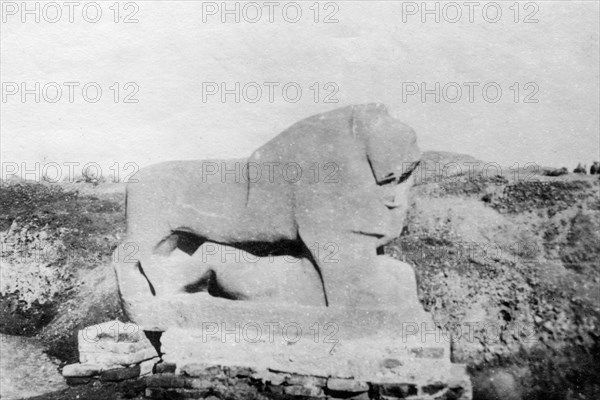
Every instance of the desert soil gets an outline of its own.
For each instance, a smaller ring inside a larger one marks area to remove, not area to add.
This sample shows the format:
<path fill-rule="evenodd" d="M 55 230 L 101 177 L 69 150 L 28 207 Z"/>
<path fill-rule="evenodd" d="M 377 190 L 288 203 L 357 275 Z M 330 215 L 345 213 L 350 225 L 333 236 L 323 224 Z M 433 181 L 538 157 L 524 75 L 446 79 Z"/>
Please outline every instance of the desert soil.
<path fill-rule="evenodd" d="M 61 390 L 67 387 L 63 377 L 58 371 L 59 361 L 48 357 L 44 352 L 44 346 L 36 339 L 19 336 L 0 334 L 0 396 L 3 400 L 18 399 L 40 395 L 49 392 Z"/>

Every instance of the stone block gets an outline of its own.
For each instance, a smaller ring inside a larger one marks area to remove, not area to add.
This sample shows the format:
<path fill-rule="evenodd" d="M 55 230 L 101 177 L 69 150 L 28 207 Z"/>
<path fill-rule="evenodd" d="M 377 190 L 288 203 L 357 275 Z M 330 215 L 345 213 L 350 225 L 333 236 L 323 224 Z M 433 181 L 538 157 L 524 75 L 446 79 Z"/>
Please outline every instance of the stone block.
<path fill-rule="evenodd" d="M 138 364 L 137 366 L 126 368 L 120 368 L 108 370 L 101 373 L 100 378 L 103 382 L 108 382 L 123 381 L 123 380 L 136 378 L 140 376 L 140 367 Z"/>
<path fill-rule="evenodd" d="M 326 386 L 327 379 L 320 377 L 292 374 L 287 376 L 286 381 L 287 385 L 311 386 L 318 387 L 322 387 Z"/>
<path fill-rule="evenodd" d="M 293 385 L 289 386 L 283 386 L 283 392 L 288 395 L 292 396 L 313 397 L 325 397 L 323 391 L 320 387 L 308 386 Z"/>
<path fill-rule="evenodd" d="M 117 392 L 121 393 L 123 398 L 138 398 L 139 396 L 143 396 L 146 388 L 146 384 L 145 379 L 130 379 L 121 381 L 116 384 Z"/>
<path fill-rule="evenodd" d="M 214 386 L 218 384 L 218 382 L 212 381 L 210 379 L 202 378 L 186 378 L 185 383 L 185 388 L 199 390 L 207 390 L 214 387 Z"/>
<path fill-rule="evenodd" d="M 388 383 L 384 384 L 380 384 L 376 385 L 377 390 L 380 396 L 387 398 L 405 398 L 409 396 L 415 396 L 418 394 L 418 390 L 417 386 L 413 384 L 399 383 Z"/>
<path fill-rule="evenodd" d="M 93 379 L 92 377 L 67 377 L 65 378 L 67 385 L 71 386 L 75 386 L 82 385 L 90 383 Z"/>
<path fill-rule="evenodd" d="M 286 382 L 289 377 L 289 374 L 283 373 L 278 373 L 270 371 L 264 370 L 259 370 L 254 373 L 251 377 L 256 380 L 275 386 L 281 385 Z"/>
<path fill-rule="evenodd" d="M 110 352 L 98 352 L 92 353 L 88 352 L 80 353 L 80 363 L 91 363 L 107 365 L 120 365 L 125 366 L 139 363 L 159 356 L 154 348 L 146 348 L 135 353 L 121 354 Z"/>
<path fill-rule="evenodd" d="M 99 339 L 94 342 L 90 342 L 85 339 L 80 337 L 78 344 L 79 352 L 87 353 L 110 352 L 120 354 L 125 354 L 134 353 L 147 348 L 152 348 L 151 344 L 148 340 L 143 341 L 141 340 L 137 342 L 114 342 L 114 338 L 107 338 Z"/>
<path fill-rule="evenodd" d="M 142 330 L 135 324 L 126 324 L 119 321 L 110 321 L 105 323 L 89 326 L 83 329 L 78 332 L 78 339 L 79 359 L 82 364 L 94 364 L 108 366 L 125 366 L 137 364 L 143 361 L 158 357 L 157 352 Z"/>
<path fill-rule="evenodd" d="M 252 376 L 256 372 L 254 369 L 247 367 L 239 367 L 234 366 L 230 367 L 227 367 L 225 370 L 227 375 L 232 378 L 241 378 L 248 377 Z"/>
<path fill-rule="evenodd" d="M 171 373 L 165 373 L 161 374 L 157 374 L 146 377 L 148 387 L 173 388 L 184 388 L 186 385 L 186 378 L 182 376 Z"/>
<path fill-rule="evenodd" d="M 144 376 L 152 374 L 155 366 L 158 362 L 160 358 L 156 357 L 151 359 L 143 361 L 139 364 L 140 368 L 140 376 Z"/>
<path fill-rule="evenodd" d="M 161 349 L 164 361 L 174 363 L 185 371 L 184 365 L 202 361 L 221 365 L 225 367 L 246 367 L 255 370 L 273 370 L 291 374 L 355 379 L 368 382 L 381 382 L 380 375 L 391 382 L 408 381 L 411 373 L 422 360 L 440 360 L 435 370 L 446 375 L 450 364 L 449 355 L 449 342 L 438 343 L 432 335 L 422 336 L 418 330 L 423 326 L 435 326 L 430 315 L 409 305 L 394 311 L 387 310 L 326 308 L 297 306 L 293 307 L 270 303 L 267 307 L 258 307 L 247 302 L 238 302 L 217 298 L 182 296 L 165 301 L 164 310 L 159 300 L 147 311 L 163 315 L 173 314 L 170 310 L 184 309 L 186 314 L 203 316 L 204 321 L 220 321 L 209 329 L 177 328 L 177 322 L 161 335 Z M 259 340 L 244 340 L 243 326 L 262 326 L 262 335 L 258 335 Z M 413 329 L 407 332 L 399 332 L 400 327 L 407 325 L 407 320 Z M 287 336 L 294 335 L 301 332 L 293 343 L 283 339 Z M 235 327 L 240 327 L 238 336 Z M 320 331 L 315 335 L 315 327 Z"/>
<path fill-rule="evenodd" d="M 147 340 L 147 339 L 143 331 L 137 324 L 131 323 L 124 323 L 117 320 L 110 321 L 89 326 L 79 331 L 79 338 L 81 342 L 94 343 L 100 340 L 109 340 L 115 342 L 125 342 L 130 343 Z"/>
<path fill-rule="evenodd" d="M 416 348 L 412 348 L 411 351 L 417 358 L 433 358 L 440 359 L 445 356 L 445 347 L 418 347 Z"/>
<path fill-rule="evenodd" d="M 176 364 L 162 361 L 162 362 L 157 363 L 155 366 L 155 373 L 159 374 L 162 373 L 175 373 L 176 369 Z"/>
<path fill-rule="evenodd" d="M 151 387 L 145 389 L 145 397 L 151 399 L 163 400 L 168 399 L 203 399 L 208 393 L 200 391 L 185 389 L 175 388 L 177 389 L 171 389 Z"/>
<path fill-rule="evenodd" d="M 77 363 L 71 364 L 65 366 L 62 371 L 63 376 L 68 378 L 71 377 L 88 377 L 92 376 L 97 375 L 102 371 L 104 367 L 98 364 L 86 364 Z"/>
<path fill-rule="evenodd" d="M 211 365 L 195 362 L 189 363 L 183 363 L 180 369 L 180 373 L 185 376 L 202 378 L 217 379 L 222 379 L 227 378 L 224 370 L 221 366 L 215 365 Z"/>
<path fill-rule="evenodd" d="M 355 393 L 365 392 L 369 390 L 369 386 L 368 383 L 352 379 L 347 379 L 331 378 L 327 380 L 327 388 L 332 391 L 338 392 Z"/>
<path fill-rule="evenodd" d="M 428 395 L 435 395 L 443 391 L 447 388 L 446 384 L 442 382 L 434 382 L 429 384 L 422 387 L 421 390 L 424 393 Z"/>

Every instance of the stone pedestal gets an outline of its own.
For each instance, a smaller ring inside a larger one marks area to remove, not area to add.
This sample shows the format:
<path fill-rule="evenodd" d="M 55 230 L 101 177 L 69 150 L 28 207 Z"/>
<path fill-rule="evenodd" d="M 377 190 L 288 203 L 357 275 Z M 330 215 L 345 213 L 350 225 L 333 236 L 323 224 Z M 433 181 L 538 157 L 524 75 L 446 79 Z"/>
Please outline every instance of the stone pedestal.
<path fill-rule="evenodd" d="M 138 321 L 152 321 L 153 326 L 163 329 L 160 339 L 160 360 L 154 347 L 147 338 L 146 326 L 116 321 L 91 326 L 79 332 L 80 363 L 65 366 L 63 373 L 69 384 L 86 384 L 94 381 L 128 383 L 124 388 L 134 385 L 136 392 L 143 391 L 148 398 L 233 399 L 422 399 L 471 399 L 471 385 L 464 366 L 450 363 L 450 339 L 435 327 L 430 315 L 422 310 L 421 306 L 407 303 L 393 312 L 386 310 L 348 309 L 251 303 L 214 298 L 204 293 L 135 304 Z"/>
<path fill-rule="evenodd" d="M 471 395 L 470 381 L 463 366 L 450 363 L 450 338 L 444 336 L 421 306 L 408 304 L 395 310 L 344 309 L 249 303 L 216 298 L 203 294 L 170 298 L 150 304 L 136 304 L 136 309 L 156 324 L 168 327 L 161 337 L 161 351 L 164 364 L 174 366 L 171 374 L 149 378 L 148 396 L 159 398 L 170 390 L 186 398 L 202 398 L 210 392 L 211 385 L 222 386 L 221 394 L 241 384 L 234 379 L 240 375 L 252 387 L 261 386 L 259 391 L 275 395 L 338 398 L 355 398 L 469 399 Z"/>

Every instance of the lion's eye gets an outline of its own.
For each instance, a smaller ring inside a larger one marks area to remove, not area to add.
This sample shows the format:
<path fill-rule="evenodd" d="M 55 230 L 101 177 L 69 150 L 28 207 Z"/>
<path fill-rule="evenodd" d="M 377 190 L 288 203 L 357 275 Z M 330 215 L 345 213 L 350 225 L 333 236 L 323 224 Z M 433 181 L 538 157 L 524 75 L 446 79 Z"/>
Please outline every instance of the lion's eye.
<path fill-rule="evenodd" d="M 409 170 L 411 171 L 408 171 L 399 176 L 397 182 L 399 184 L 407 180 L 411 175 L 413 171 L 414 170 Z"/>
<path fill-rule="evenodd" d="M 405 181 L 409 178 L 419 165 L 420 164 L 420 160 L 411 165 L 411 167 L 401 175 L 398 179 L 398 183 L 401 183 Z"/>
<path fill-rule="evenodd" d="M 395 181 L 396 181 L 397 178 L 395 177 L 393 173 L 389 173 L 380 183 L 380 185 L 386 185 L 391 183 Z"/>
<path fill-rule="evenodd" d="M 412 174 L 420 163 L 420 161 L 411 164 L 409 168 L 400 175 L 398 176 L 391 172 L 378 184 L 382 185 L 386 185 L 392 183 L 400 184 L 406 181 Z"/>

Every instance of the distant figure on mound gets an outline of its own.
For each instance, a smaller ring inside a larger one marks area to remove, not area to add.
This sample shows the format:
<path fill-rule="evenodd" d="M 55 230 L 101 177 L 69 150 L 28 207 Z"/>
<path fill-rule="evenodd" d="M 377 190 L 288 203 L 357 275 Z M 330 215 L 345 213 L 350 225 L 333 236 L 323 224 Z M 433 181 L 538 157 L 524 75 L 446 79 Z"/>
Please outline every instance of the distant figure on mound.
<path fill-rule="evenodd" d="M 580 162 L 576 168 L 575 168 L 573 172 L 576 173 L 583 174 L 587 174 L 586 167 L 587 166 L 582 166 Z"/>
<path fill-rule="evenodd" d="M 413 175 L 421 156 L 413 129 L 389 115 L 383 104 L 365 104 L 346 107 L 313 116 L 296 123 L 255 151 L 246 159 L 236 160 L 172 161 L 143 168 L 136 176 L 137 182 L 128 184 L 126 202 L 127 234 L 120 259 L 115 265 L 124 308 L 134 322 L 144 324 L 145 315 L 136 314 L 136 303 L 174 296 L 191 296 L 199 292 L 224 299 L 283 303 L 310 306 L 393 309 L 401 304 L 419 304 L 412 266 L 382 254 L 381 247 L 401 235 L 408 206 L 408 192 L 413 182 Z"/>
<path fill-rule="evenodd" d="M 590 175 L 599 174 L 600 174 L 600 162 L 596 161 L 595 160 L 590 168 Z"/>
<path fill-rule="evenodd" d="M 550 170 L 545 173 L 546 176 L 558 176 L 567 175 L 568 173 L 568 169 L 565 167 L 563 167 L 559 169 Z"/>

